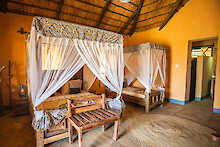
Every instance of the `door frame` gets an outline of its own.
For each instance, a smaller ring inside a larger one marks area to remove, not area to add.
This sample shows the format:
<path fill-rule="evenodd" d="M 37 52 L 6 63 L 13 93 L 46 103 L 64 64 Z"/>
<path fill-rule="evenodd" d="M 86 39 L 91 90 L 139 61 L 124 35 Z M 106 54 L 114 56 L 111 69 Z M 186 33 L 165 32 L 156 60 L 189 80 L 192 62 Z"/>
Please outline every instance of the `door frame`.
<path fill-rule="evenodd" d="M 185 101 L 188 101 L 188 103 L 190 98 L 190 94 L 191 78 L 191 74 L 192 58 L 191 53 L 192 55 L 192 44 L 193 42 L 202 41 L 212 40 L 216 40 L 217 45 L 216 46 L 218 47 L 218 37 L 216 36 L 217 37 L 212 37 L 200 39 L 190 40 L 188 40 L 188 44 L 187 59 L 187 63 L 186 78 L 186 82 L 185 97 Z M 217 55 L 216 54 L 216 59 L 217 59 Z M 217 64 L 217 60 L 216 61 L 216 66 Z M 218 50 L 218 48 L 216 49 Z M 216 52 L 217 54 L 217 51 Z"/>

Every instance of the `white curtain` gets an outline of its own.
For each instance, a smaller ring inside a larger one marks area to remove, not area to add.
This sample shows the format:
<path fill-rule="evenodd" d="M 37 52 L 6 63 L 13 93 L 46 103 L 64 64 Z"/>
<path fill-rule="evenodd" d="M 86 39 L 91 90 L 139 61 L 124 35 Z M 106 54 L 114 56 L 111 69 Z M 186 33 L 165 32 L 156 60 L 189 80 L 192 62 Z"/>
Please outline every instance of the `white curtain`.
<path fill-rule="evenodd" d="M 83 70 L 83 85 L 85 90 L 89 90 L 92 86 L 96 79 L 96 77 L 87 66 L 88 65 L 84 65 Z"/>
<path fill-rule="evenodd" d="M 113 91 L 119 94 L 117 98 L 110 102 L 110 106 L 113 107 L 121 109 L 121 101 L 119 100 L 121 95 L 123 84 L 123 74 L 124 70 L 123 55 L 123 49 L 122 44 L 111 43 L 107 43 L 94 41 L 75 39 L 74 40 L 75 46 L 82 59 L 89 68 L 95 75 L 98 79 L 102 81 L 105 85 Z"/>
<path fill-rule="evenodd" d="M 135 46 L 130 46 L 126 48 L 125 47 L 124 60 L 125 64 L 128 69 L 137 80 L 147 89 L 144 91 L 150 93 L 152 88 L 156 88 L 161 91 L 164 95 L 165 80 L 166 72 L 165 74 L 166 61 L 166 57 L 165 48 L 161 47 L 161 46 L 149 43 L 144 43 L 146 44 L 142 44 Z"/>
<path fill-rule="evenodd" d="M 71 39 L 63 38 L 45 37 L 36 33 L 34 28 L 32 29 L 30 41 L 29 62 L 29 74 L 30 86 L 32 101 L 34 108 L 40 104 L 44 101 L 65 84 L 84 64 L 78 52 L 74 48 L 73 42 Z M 43 111 L 35 111 L 35 123 L 37 123 L 45 114 Z M 45 127 L 46 123 L 44 126 Z"/>

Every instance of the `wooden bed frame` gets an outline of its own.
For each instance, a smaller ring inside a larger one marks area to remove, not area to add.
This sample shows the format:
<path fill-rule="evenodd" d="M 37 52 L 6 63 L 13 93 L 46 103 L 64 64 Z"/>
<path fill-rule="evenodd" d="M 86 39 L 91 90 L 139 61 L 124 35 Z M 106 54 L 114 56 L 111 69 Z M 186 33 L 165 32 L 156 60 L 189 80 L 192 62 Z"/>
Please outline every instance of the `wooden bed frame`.
<path fill-rule="evenodd" d="M 66 118 L 57 125 L 52 128 L 46 130 L 38 131 L 35 132 L 36 138 L 36 146 L 39 147 L 44 147 L 45 144 L 51 143 L 65 138 L 69 137 L 68 133 L 67 120 L 67 115 Z M 67 107 L 67 99 L 72 99 L 72 100 L 81 98 L 85 99 L 98 98 L 101 96 L 91 93 L 87 92 L 83 92 L 83 93 L 67 95 L 63 95 L 55 96 L 49 98 L 42 103 L 37 107 L 36 106 L 36 110 L 46 110 L 48 111 L 65 107 Z M 81 109 L 85 109 L 85 106 L 84 108 Z M 74 133 L 76 133 L 75 131 Z"/>
<path fill-rule="evenodd" d="M 145 93 L 139 93 L 134 91 L 130 91 L 125 88 L 124 88 L 122 92 L 123 99 L 126 101 L 138 104 L 142 106 L 145 106 L 145 112 L 148 112 L 159 105 L 163 106 L 164 99 L 163 98 L 160 91 L 152 90 L 151 93 L 146 93 L 146 95 L 143 94 Z"/>

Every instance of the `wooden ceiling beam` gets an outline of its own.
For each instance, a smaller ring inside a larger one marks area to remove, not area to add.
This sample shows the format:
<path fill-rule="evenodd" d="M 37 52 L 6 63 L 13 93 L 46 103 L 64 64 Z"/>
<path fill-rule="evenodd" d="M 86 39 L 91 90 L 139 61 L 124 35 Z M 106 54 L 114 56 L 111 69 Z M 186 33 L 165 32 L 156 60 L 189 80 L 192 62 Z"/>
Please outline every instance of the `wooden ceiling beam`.
<path fill-rule="evenodd" d="M 78 0 L 74 0 L 79 2 L 82 3 L 95 7 L 103 9 L 103 7 L 89 2 L 88 1 Z M 106 10 L 109 12 L 119 15 L 124 17 L 128 18 L 130 17 L 123 14 L 110 10 Z"/>
<path fill-rule="evenodd" d="M 138 23 L 149 20 L 154 19 L 154 18 L 162 16 L 167 15 L 170 13 L 168 12 L 164 12 L 166 13 L 162 13 L 148 18 L 138 21 Z"/>
<path fill-rule="evenodd" d="M 77 10 L 91 14 L 98 15 L 99 17 L 100 14 L 96 12 L 90 11 L 80 8 L 74 6 L 69 4 L 64 4 L 64 6 L 72 8 Z M 117 19 L 107 16 L 105 16 L 105 17 L 114 21 L 125 23 L 126 22 L 119 19 Z M 52 2 L 56 4 L 58 4 L 58 2 L 53 0 L 48 0 L 46 1 Z"/>
<path fill-rule="evenodd" d="M 5 13 L 7 12 L 7 6 L 8 0 L 1 0 L 0 3 L 0 11 L 1 11 Z"/>
<path fill-rule="evenodd" d="M 161 7 L 153 10 L 142 13 L 139 15 L 143 15 L 147 14 L 158 11 L 162 9 L 174 6 L 176 3 L 176 2 L 172 3 L 171 3 L 167 5 Z"/>
<path fill-rule="evenodd" d="M 140 15 L 141 10 L 143 6 L 144 0 L 141 0 L 138 8 L 138 11 L 135 17 L 133 22 L 132 27 L 130 30 L 129 34 L 130 36 L 133 35 L 133 34 L 135 31 L 138 20 L 138 19 Z"/>
<path fill-rule="evenodd" d="M 144 4 L 143 7 L 149 6 L 154 4 L 162 0 L 155 0 L 147 4 Z"/>
<path fill-rule="evenodd" d="M 138 7 L 138 5 L 132 2 L 129 2 L 130 4 L 136 7 Z"/>
<path fill-rule="evenodd" d="M 62 8 L 64 4 L 64 0 L 60 0 L 60 2 L 59 2 L 56 16 L 56 19 L 60 19 L 60 15 L 62 10 Z"/>
<path fill-rule="evenodd" d="M 112 5 L 117 6 L 115 7 L 121 8 L 127 11 L 134 13 L 134 11 L 126 8 L 120 5 L 116 4 L 112 2 Z M 103 0 L 106 1 L 108 0 Z"/>
<path fill-rule="evenodd" d="M 150 27 L 150 26 L 164 22 L 162 21 L 158 21 L 156 22 L 145 25 L 141 26 L 140 25 L 137 29 L 137 30 Z"/>
<path fill-rule="evenodd" d="M 8 0 L 8 3 L 12 3 L 25 6 L 30 7 L 36 8 L 48 11 L 56 12 L 56 10 L 54 9 L 47 8 L 35 5 L 31 4 L 24 3 L 17 1 L 10 0 L 9 2 Z"/>
<path fill-rule="evenodd" d="M 111 5 L 112 1 L 113 0 L 108 0 L 106 3 L 105 7 L 103 9 L 98 21 L 96 25 L 97 28 L 99 28 L 99 26 L 101 23 L 105 15 L 106 11 L 107 11 L 109 6 Z"/>
<path fill-rule="evenodd" d="M 55 19 L 57 18 L 45 15 L 41 15 L 34 13 L 22 11 L 14 10 L 16 9 L 12 10 L 14 9 L 9 9 L 8 12 L 22 15 L 31 16 L 38 16 L 50 18 Z M 88 26 L 93 27 L 95 26 L 93 26 L 88 24 L 80 23 L 75 21 L 71 21 L 66 19 L 60 19 L 67 22 L 79 24 Z M 116 31 L 108 30 L 110 29 L 106 29 L 104 30 L 111 31 L 117 33 Z M 85 19 L 84 17 L 83 19 Z"/>
<path fill-rule="evenodd" d="M 134 13 L 129 17 L 127 21 L 122 27 L 119 32 L 121 34 L 123 34 L 125 30 L 131 22 L 131 21 L 135 19 L 136 16 L 137 18 L 137 14 L 138 16 L 143 5 L 144 0 L 141 0 L 140 4 Z"/>
<path fill-rule="evenodd" d="M 37 8 L 53 12 L 57 12 L 56 10 L 42 7 L 30 4 L 23 3 L 15 1 L 9 1 L 16 4 L 23 5 L 28 7 Z M 63 12 L 61 12 L 65 15 L 67 15 L 77 17 L 85 20 L 89 20 L 92 21 L 97 22 L 97 20 L 89 18 L 87 18 L 77 15 L 71 13 Z M 14 12 L 12 13 L 14 13 L 18 12 L 16 13 L 30 16 L 34 16 L 32 14 L 34 13 L 30 13 L 30 15 L 29 14 L 29 12 L 21 11 L 15 10 L 17 11 L 13 10 L 9 10 L 12 11 Z M 113 25 L 111 24 L 103 23 L 103 25 L 110 26 L 116 28 L 121 27 L 119 26 Z M 46 17 L 56 19 L 56 17 L 47 16 L 43 16 Z M 34 12 L 35 16 L 40 16 L 42 15 L 36 14 Z"/>
<path fill-rule="evenodd" d="M 177 13 L 180 8 L 184 6 L 183 2 L 182 4 L 183 0 L 177 0 L 176 4 L 172 11 L 171 10 L 170 14 L 160 27 L 159 30 L 159 31 L 163 29 L 173 16 Z"/>

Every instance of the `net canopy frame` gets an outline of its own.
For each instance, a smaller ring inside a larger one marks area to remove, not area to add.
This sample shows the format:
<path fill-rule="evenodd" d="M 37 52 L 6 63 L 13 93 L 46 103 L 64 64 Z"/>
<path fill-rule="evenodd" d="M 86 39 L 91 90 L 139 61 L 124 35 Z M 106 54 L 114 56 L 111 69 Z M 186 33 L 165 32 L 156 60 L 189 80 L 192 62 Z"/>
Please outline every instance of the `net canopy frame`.
<path fill-rule="evenodd" d="M 164 96 L 165 90 L 166 70 L 166 47 L 156 44 L 148 42 L 137 45 L 129 46 L 128 46 L 124 48 L 124 62 L 125 66 L 128 70 L 125 74 L 125 79 L 127 80 L 128 84 L 128 85 L 136 78 L 145 88 L 145 93 L 151 93 L 151 90 L 154 89 L 161 91 L 163 98 Z"/>
<path fill-rule="evenodd" d="M 47 99 L 55 92 L 59 89 L 86 64 L 87 66 L 99 80 L 114 92 L 118 93 L 118 97 L 117 97 L 111 101 L 110 106 L 121 109 L 121 105 L 120 96 L 122 91 L 124 71 L 123 48 L 123 39 L 122 35 L 115 33 L 99 29 L 56 20 L 42 17 L 34 17 L 32 23 L 30 36 L 26 43 L 27 69 L 27 73 L 29 88 L 34 111 L 33 127 L 37 130 L 44 130 L 58 124 L 65 117 L 67 110 L 66 108 L 58 109 L 50 111 L 37 111 L 36 108 L 38 106 Z"/>

